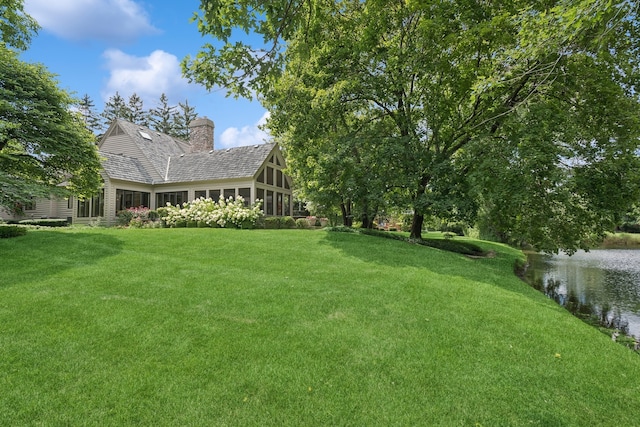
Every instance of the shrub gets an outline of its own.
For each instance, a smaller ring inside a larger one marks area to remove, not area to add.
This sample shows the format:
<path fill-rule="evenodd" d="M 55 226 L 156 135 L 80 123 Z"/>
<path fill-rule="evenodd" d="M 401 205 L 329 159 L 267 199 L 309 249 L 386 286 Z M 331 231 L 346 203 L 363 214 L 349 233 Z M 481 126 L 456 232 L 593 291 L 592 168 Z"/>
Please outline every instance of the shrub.
<path fill-rule="evenodd" d="M 280 217 L 280 228 L 294 228 L 296 227 L 296 223 L 294 219 L 290 216 L 286 216 L 284 217 Z"/>
<path fill-rule="evenodd" d="M 9 238 L 21 236 L 26 234 L 27 230 L 26 228 L 14 225 L 0 225 L 0 238 Z"/>
<path fill-rule="evenodd" d="M 267 229 L 277 229 L 281 228 L 281 223 L 279 218 L 277 217 L 265 217 L 264 220 L 264 228 Z"/>
<path fill-rule="evenodd" d="M 440 228 L 440 231 L 444 233 L 453 233 L 459 236 L 463 236 L 465 235 L 466 225 L 462 223 L 458 222 L 449 222 L 451 223 L 442 224 Z"/>
<path fill-rule="evenodd" d="M 619 227 L 619 231 L 627 233 L 640 233 L 640 224 L 634 223 L 624 223 Z"/>
<path fill-rule="evenodd" d="M 67 219 L 28 219 L 19 221 L 19 224 L 25 225 L 29 225 L 49 227 L 63 227 L 68 225 Z"/>
<path fill-rule="evenodd" d="M 261 218 L 263 214 L 260 208 L 261 201 L 257 200 L 255 204 L 246 208 L 243 197 L 239 196 L 236 198 L 230 198 L 226 200 L 221 198 L 216 202 L 209 198 L 200 198 L 188 203 L 185 203 L 181 206 L 173 206 L 168 203 L 166 207 L 158 210 L 163 221 L 170 227 L 179 227 L 183 226 L 192 227 L 198 227 L 202 222 L 206 227 L 247 228 L 251 228 Z"/>
<path fill-rule="evenodd" d="M 423 245 L 443 250 L 471 256 L 482 256 L 486 253 L 480 247 L 470 242 L 447 239 L 424 239 L 416 241 L 417 243 Z"/>
<path fill-rule="evenodd" d="M 338 226 L 331 226 L 325 227 L 326 230 L 334 232 L 336 232 L 357 233 L 358 231 L 351 227 L 340 225 Z M 360 229 L 363 230 L 365 229 Z"/>
<path fill-rule="evenodd" d="M 305 228 L 309 228 L 310 226 L 309 221 L 305 218 L 298 218 L 295 222 L 296 229 L 297 228 L 303 229 Z"/>
<path fill-rule="evenodd" d="M 121 226 L 128 226 L 133 218 L 133 212 L 128 209 L 124 210 L 122 210 L 117 212 L 117 224 Z"/>
<path fill-rule="evenodd" d="M 470 256 L 483 256 L 485 253 L 481 247 L 471 242 L 447 239 L 427 239 L 417 240 L 409 239 L 399 234 L 393 233 L 389 233 L 377 230 L 367 229 L 359 229 L 358 232 L 362 234 L 402 241 L 408 241 L 422 245 Z M 334 231 L 343 231 L 341 230 L 336 230 L 337 226 L 329 230 Z"/>

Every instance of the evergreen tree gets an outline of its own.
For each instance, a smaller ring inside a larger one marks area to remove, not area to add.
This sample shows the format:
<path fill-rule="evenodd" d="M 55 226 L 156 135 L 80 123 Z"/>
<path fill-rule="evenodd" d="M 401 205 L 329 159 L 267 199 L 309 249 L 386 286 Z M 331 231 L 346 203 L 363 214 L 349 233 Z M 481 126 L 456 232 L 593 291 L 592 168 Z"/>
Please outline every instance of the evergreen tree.
<path fill-rule="evenodd" d="M 89 130 L 96 136 L 100 134 L 103 128 L 100 116 L 96 111 L 94 102 L 88 94 L 85 94 L 80 100 L 78 106 L 79 111 L 88 130 Z"/>
<path fill-rule="evenodd" d="M 148 127 L 149 123 L 148 115 L 143 108 L 143 101 L 135 92 L 129 97 L 128 104 L 128 108 L 127 115 L 125 119 L 133 123 L 147 127 Z"/>
<path fill-rule="evenodd" d="M 116 119 L 123 119 L 127 120 L 131 115 L 130 110 L 125 101 L 123 97 L 117 91 L 114 95 L 109 98 L 102 113 L 102 116 L 108 126 Z"/>
<path fill-rule="evenodd" d="M 192 120 L 193 120 L 197 117 L 197 113 L 195 111 L 195 107 L 190 106 L 187 99 L 184 103 L 178 103 L 177 111 L 173 114 L 172 121 L 172 131 L 171 135 L 184 140 L 188 141 L 190 134 L 189 126 Z"/>
<path fill-rule="evenodd" d="M 159 100 L 159 105 L 149 111 L 149 119 L 151 127 L 160 132 L 167 134 L 172 134 L 172 128 L 173 116 L 176 110 L 176 106 L 170 106 L 169 103 L 168 98 L 165 93 L 162 93 Z"/>

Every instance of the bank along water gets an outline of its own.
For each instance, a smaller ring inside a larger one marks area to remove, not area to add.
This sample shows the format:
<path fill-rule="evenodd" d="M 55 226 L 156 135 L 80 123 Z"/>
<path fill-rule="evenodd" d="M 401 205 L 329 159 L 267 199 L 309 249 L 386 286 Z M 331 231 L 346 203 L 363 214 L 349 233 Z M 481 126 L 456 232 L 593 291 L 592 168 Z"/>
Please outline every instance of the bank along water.
<path fill-rule="evenodd" d="M 597 320 L 604 326 L 620 330 L 622 333 L 640 338 L 640 250 L 618 249 L 580 251 L 571 256 L 563 254 L 549 255 L 534 253 L 528 254 L 528 266 L 525 277 L 528 283 L 540 290 L 573 313 L 585 319 Z"/>

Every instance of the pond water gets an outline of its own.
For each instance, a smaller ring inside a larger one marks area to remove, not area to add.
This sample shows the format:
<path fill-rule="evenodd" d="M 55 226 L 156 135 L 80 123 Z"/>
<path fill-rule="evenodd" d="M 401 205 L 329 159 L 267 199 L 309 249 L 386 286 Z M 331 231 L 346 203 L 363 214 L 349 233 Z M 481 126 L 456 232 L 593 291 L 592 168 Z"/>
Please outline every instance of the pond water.
<path fill-rule="evenodd" d="M 640 337 L 640 250 L 608 250 L 580 251 L 571 256 L 561 254 L 557 255 L 529 254 L 528 259 L 529 263 L 526 278 L 531 285 L 542 291 L 575 314 L 587 316 L 597 317 L 609 326 L 617 328 L 628 334 Z"/>

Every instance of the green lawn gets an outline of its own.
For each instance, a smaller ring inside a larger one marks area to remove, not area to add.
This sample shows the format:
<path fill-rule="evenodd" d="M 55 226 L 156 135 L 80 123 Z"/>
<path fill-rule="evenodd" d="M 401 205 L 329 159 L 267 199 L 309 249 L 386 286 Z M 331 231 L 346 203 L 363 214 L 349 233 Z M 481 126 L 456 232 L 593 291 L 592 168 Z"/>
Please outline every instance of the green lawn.
<path fill-rule="evenodd" d="M 625 426 L 640 425 L 640 357 L 575 318 L 512 275 L 517 251 L 485 242 L 482 247 L 498 252 L 494 258 L 474 259 L 429 248 L 364 235 L 301 230 L 154 229 L 135 230 L 76 228 L 67 230 L 31 230 L 26 236 L 0 240 L 0 425 L 30 425 L 277 426 L 413 426 L 417 425 L 470 426 Z"/>

